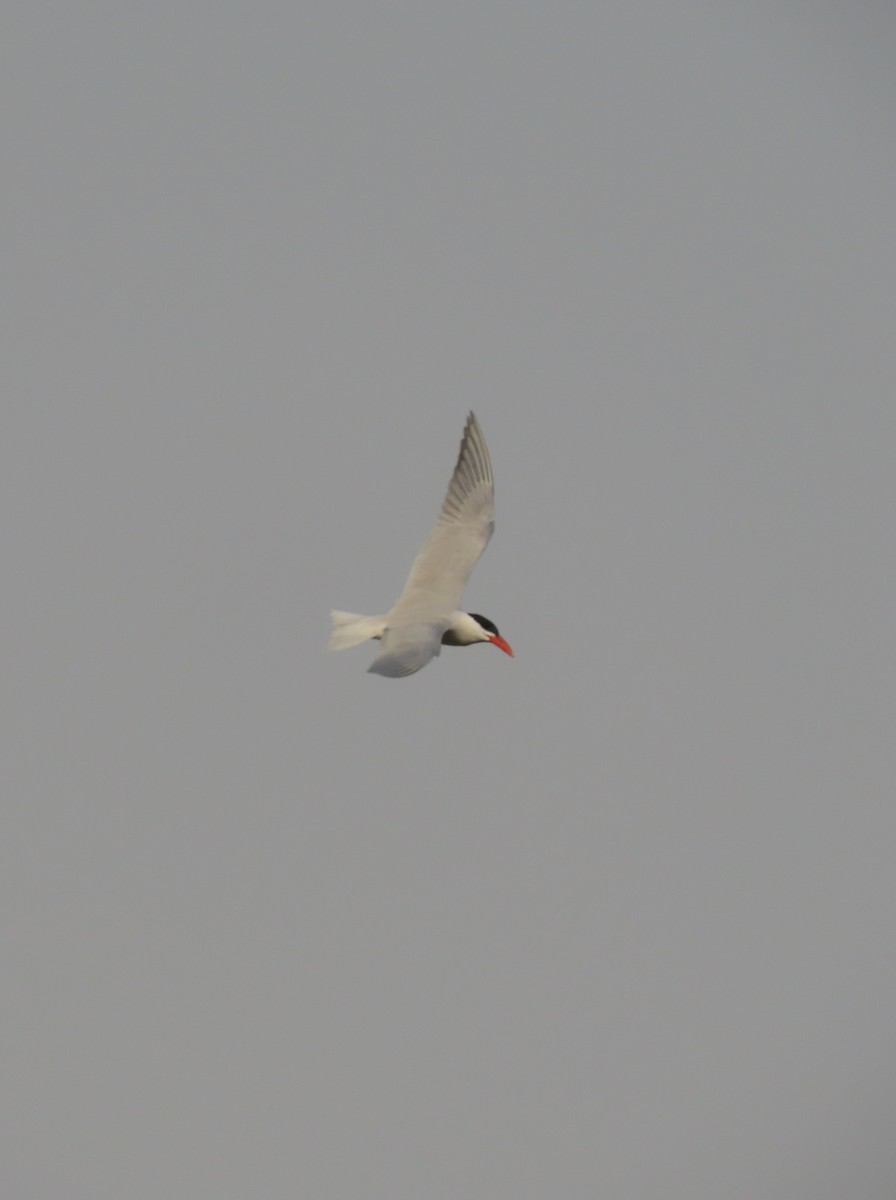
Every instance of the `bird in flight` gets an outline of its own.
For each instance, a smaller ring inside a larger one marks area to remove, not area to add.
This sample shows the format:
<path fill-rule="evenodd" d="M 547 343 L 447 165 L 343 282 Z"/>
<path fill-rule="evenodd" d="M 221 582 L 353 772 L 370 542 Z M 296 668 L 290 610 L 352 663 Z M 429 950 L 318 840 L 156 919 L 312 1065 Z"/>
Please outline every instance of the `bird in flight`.
<path fill-rule="evenodd" d="M 338 651 L 374 638 L 381 641 L 381 649 L 368 671 L 389 677 L 403 677 L 417 672 L 441 652 L 441 645 L 466 646 L 481 642 L 491 643 L 512 657 L 514 653 L 493 622 L 482 616 L 461 611 L 458 607 L 469 576 L 491 537 L 494 526 L 494 492 L 491 462 L 483 434 L 475 415 L 471 411 L 466 422 L 458 458 L 437 522 L 413 564 L 403 591 L 388 613 L 375 617 L 333 610 L 331 614 L 332 629 L 327 648 Z"/>

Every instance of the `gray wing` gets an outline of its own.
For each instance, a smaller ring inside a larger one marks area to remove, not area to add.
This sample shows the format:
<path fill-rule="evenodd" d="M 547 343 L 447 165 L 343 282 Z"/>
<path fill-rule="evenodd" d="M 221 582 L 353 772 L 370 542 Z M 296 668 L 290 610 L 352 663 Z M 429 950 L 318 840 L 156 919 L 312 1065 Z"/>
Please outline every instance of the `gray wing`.
<path fill-rule="evenodd" d="M 381 651 L 367 670 L 389 677 L 402 677 L 417 672 L 441 652 L 441 638 L 447 627 L 447 623 L 401 624 L 387 628 L 381 640 Z"/>
<path fill-rule="evenodd" d="M 389 614 L 389 626 L 441 622 L 458 609 L 465 586 L 473 568 L 487 545 L 494 528 L 494 490 L 491 464 L 485 440 L 475 415 L 470 411 L 466 424 L 457 461 L 438 520 L 413 564 L 403 592 Z"/>

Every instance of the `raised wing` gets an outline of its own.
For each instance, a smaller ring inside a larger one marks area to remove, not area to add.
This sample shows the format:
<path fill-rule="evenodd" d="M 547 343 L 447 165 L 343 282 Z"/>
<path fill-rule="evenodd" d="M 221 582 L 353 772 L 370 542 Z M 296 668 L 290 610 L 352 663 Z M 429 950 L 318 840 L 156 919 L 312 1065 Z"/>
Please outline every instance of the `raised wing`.
<path fill-rule="evenodd" d="M 494 528 L 494 493 L 491 463 L 484 437 L 475 415 L 470 411 L 465 428 L 457 461 L 438 520 L 413 564 L 403 592 L 389 614 L 389 628 L 399 625 L 446 622 L 459 606 L 463 591 L 472 570 L 488 543 Z"/>

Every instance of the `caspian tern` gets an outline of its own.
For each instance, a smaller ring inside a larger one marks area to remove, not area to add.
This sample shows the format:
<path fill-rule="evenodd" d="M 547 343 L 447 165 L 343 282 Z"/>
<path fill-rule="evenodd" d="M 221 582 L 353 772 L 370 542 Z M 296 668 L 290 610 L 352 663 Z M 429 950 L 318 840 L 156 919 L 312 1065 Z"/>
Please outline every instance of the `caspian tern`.
<path fill-rule="evenodd" d="M 464 646 L 487 641 L 513 657 L 513 652 L 492 621 L 480 615 L 463 612 L 458 608 L 466 582 L 489 540 L 494 529 L 494 495 L 492 469 L 486 444 L 475 414 L 469 412 L 456 464 L 438 520 L 411 568 L 404 590 L 389 612 L 379 617 L 336 611 L 331 612 L 332 628 L 328 649 L 341 650 L 371 639 L 380 639 L 383 646 L 368 670 L 389 677 L 403 677 L 418 671 L 440 653 L 441 645 Z"/>

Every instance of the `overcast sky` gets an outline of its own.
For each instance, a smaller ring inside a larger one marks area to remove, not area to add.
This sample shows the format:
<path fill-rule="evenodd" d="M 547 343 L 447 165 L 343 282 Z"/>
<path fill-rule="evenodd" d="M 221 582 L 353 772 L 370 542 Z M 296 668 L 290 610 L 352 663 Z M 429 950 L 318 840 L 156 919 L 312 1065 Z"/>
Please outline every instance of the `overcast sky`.
<path fill-rule="evenodd" d="M 0 1192 L 15 1200 L 544 1200 L 890 1200 L 896 1187 L 896 1000 L 894 511 L 896 452 L 896 14 L 889 3 L 674 3 L 100 3 L 11 5 L 3 34 L 3 547 L 2 1116 Z M 488 438 L 497 484 L 497 532 L 467 591 L 466 606 L 495 620 L 517 654 L 448 649 L 420 674 L 397 682 L 366 674 L 374 646 L 325 655 L 330 607 L 381 613 L 392 603 L 438 510 L 471 406 Z"/>

